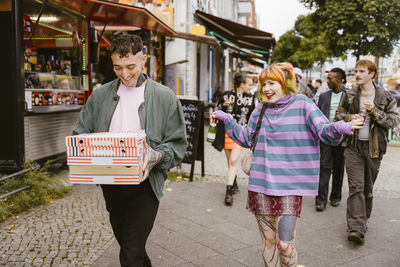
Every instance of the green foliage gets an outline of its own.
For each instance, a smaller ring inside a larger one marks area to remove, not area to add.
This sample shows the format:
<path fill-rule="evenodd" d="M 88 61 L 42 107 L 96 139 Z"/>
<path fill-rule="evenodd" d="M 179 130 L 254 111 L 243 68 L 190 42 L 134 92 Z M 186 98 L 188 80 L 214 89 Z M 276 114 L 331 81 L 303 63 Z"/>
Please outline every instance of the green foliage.
<path fill-rule="evenodd" d="M 272 55 L 272 59 L 271 57 L 272 62 L 282 62 L 289 61 L 289 58 L 295 53 L 298 48 L 300 44 L 300 37 L 296 36 L 295 31 L 291 30 L 282 35 L 279 39 L 275 46 Z"/>
<path fill-rule="evenodd" d="M 339 57 L 344 55 L 348 51 L 358 58 L 362 55 L 371 54 L 377 56 L 387 56 L 391 54 L 394 46 L 400 39 L 400 0 L 357 0 L 353 1 L 341 0 L 300 0 L 308 6 L 317 8 L 312 17 L 313 22 L 321 25 L 326 34 L 329 48 L 335 56 Z"/>
<path fill-rule="evenodd" d="M 14 194 L 0 200 L 0 223 L 8 217 L 15 215 L 30 208 L 48 203 L 52 200 L 62 197 L 72 189 L 64 185 L 60 179 L 51 176 L 48 171 L 51 162 L 47 162 L 43 167 L 34 170 L 2 182 L 0 186 L 0 195 L 10 192 L 19 188 L 27 186 L 27 189 Z M 33 162 L 28 162 L 24 165 L 24 169 L 32 167 L 37 164 Z"/>
<path fill-rule="evenodd" d="M 297 18 L 293 31 L 291 30 L 281 36 L 274 49 L 272 56 L 272 62 L 279 62 L 286 61 L 290 62 L 295 66 L 299 67 L 302 69 L 310 69 L 314 63 L 322 64 L 332 55 L 331 51 L 327 49 L 327 45 L 325 33 L 320 26 L 312 21 L 311 15 L 304 16 L 302 15 Z"/>
<path fill-rule="evenodd" d="M 189 175 L 187 173 L 183 172 L 182 171 L 179 175 L 177 171 L 170 171 L 172 172 L 168 172 L 168 178 L 169 182 L 173 182 L 180 181 L 183 179 L 185 179 L 189 178 Z"/>

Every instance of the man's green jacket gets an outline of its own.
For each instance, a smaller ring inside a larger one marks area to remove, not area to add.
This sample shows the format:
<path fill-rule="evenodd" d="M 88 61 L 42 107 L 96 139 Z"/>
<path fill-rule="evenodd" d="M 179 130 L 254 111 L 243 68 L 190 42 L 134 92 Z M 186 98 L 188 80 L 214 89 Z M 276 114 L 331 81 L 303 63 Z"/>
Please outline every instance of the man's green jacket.
<path fill-rule="evenodd" d="M 155 194 L 158 199 L 162 198 L 164 182 L 167 178 L 168 170 L 181 162 L 185 154 L 187 144 L 183 112 L 180 102 L 170 89 L 148 78 L 147 77 L 144 96 L 144 101 L 140 106 L 138 110 L 142 129 L 146 131 L 146 138 L 147 144 L 155 150 L 161 152 L 163 156 L 161 160 L 151 171 L 148 178 Z M 73 135 L 85 133 L 108 132 L 111 120 L 119 100 L 117 93 L 120 82 L 119 78 L 105 84 L 93 91 L 87 102 L 80 113 L 79 119 L 74 128 Z"/>

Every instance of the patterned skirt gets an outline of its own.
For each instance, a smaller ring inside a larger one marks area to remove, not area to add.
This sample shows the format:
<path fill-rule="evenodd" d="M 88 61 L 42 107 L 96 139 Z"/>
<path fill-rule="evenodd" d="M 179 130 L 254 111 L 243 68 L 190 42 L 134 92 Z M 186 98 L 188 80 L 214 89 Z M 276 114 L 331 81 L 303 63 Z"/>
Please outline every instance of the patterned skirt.
<path fill-rule="evenodd" d="M 271 196 L 256 192 L 248 191 L 247 209 L 251 212 L 256 215 L 270 215 L 277 216 L 288 215 L 292 215 L 300 217 L 301 212 L 302 200 L 302 196 Z"/>

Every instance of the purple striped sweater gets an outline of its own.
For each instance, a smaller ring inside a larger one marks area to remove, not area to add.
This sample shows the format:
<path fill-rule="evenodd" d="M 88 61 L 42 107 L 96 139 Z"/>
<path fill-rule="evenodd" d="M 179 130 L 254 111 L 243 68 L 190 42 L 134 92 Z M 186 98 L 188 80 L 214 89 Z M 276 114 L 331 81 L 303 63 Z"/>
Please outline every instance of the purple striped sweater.
<path fill-rule="evenodd" d="M 317 195 L 319 179 L 320 157 L 319 141 L 332 145 L 338 145 L 342 138 L 342 134 L 351 134 L 352 122 L 341 121 L 334 123 L 330 123 L 317 106 L 304 95 L 287 95 L 275 103 L 269 105 L 265 112 L 256 145 L 252 161 L 248 190 L 274 196 L 296 195 L 301 196 L 312 196 Z M 223 114 L 226 132 L 235 142 L 244 147 L 250 148 L 252 138 L 262 107 L 261 102 L 252 113 L 246 128 L 237 124 L 230 114 Z"/>

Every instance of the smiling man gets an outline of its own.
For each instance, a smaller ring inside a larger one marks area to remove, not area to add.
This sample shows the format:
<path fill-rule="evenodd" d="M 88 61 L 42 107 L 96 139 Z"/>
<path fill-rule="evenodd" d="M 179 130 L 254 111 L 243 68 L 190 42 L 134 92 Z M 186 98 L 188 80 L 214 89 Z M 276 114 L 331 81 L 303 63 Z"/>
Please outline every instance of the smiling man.
<path fill-rule="evenodd" d="M 396 126 L 399 122 L 399 116 L 395 101 L 390 93 L 376 86 L 373 80 L 377 73 L 376 65 L 372 61 L 366 60 L 359 60 L 355 66 L 357 87 L 344 92 L 336 114 L 335 120 L 342 120 L 349 121 L 362 118 L 364 119 L 364 125 L 360 130 L 355 132 L 353 136 L 349 136 L 347 140 L 344 144 L 346 147 L 344 151 L 346 170 L 348 176 L 349 192 L 347 203 L 347 210 L 348 240 L 361 245 L 365 241 L 364 237 L 367 227 L 367 222 L 370 217 L 372 209 L 373 193 L 373 186 L 378 174 L 380 165 L 382 158 L 386 151 L 388 136 L 388 130 Z"/>
<path fill-rule="evenodd" d="M 143 52 L 142 40 L 137 35 L 122 35 L 113 40 L 111 48 L 111 55 L 114 71 L 118 78 L 101 86 L 94 91 L 81 111 L 79 119 L 74 129 L 73 134 L 115 131 L 124 131 L 145 129 L 146 135 L 146 150 L 143 168 L 143 181 L 138 185 L 101 185 L 114 234 L 120 246 L 120 260 L 121 266 L 151 266 L 151 262 L 145 250 L 146 241 L 153 227 L 168 170 L 177 164 L 183 159 L 187 144 L 185 132 L 184 118 L 180 102 L 170 89 L 152 80 L 142 73 L 146 58 Z"/>

